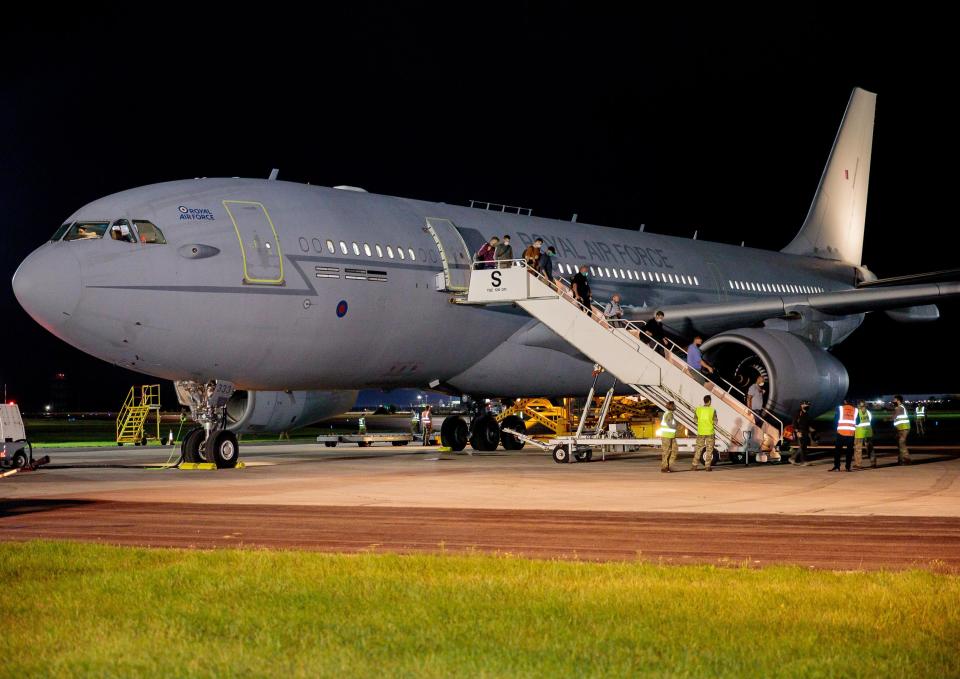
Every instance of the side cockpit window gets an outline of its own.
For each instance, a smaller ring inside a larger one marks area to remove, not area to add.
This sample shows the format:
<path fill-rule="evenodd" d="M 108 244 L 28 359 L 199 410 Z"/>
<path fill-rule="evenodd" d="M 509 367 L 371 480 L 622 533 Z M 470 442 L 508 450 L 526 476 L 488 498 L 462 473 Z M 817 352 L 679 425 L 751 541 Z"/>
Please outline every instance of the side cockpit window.
<path fill-rule="evenodd" d="M 96 239 L 102 238 L 109 226 L 109 222 L 77 222 L 70 227 L 63 239 L 65 241 Z"/>
<path fill-rule="evenodd" d="M 131 243 L 136 243 L 136 238 L 128 220 L 126 219 L 119 219 L 114 221 L 110 228 L 110 236 L 112 240 L 121 241 Z"/>
<path fill-rule="evenodd" d="M 67 222 L 59 227 L 55 232 L 51 238 L 49 242 L 55 242 L 60 240 L 73 223 L 71 222 Z"/>
<path fill-rule="evenodd" d="M 134 220 L 134 224 L 139 235 L 140 242 L 146 244 L 167 244 L 163 234 L 159 228 L 149 221 L 145 220 Z"/>

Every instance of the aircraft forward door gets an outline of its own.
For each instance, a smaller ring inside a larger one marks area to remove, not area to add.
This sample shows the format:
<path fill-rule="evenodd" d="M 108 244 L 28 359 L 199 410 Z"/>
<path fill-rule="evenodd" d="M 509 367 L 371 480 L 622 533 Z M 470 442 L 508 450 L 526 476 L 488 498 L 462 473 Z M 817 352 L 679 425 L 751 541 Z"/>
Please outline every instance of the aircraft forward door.
<path fill-rule="evenodd" d="M 445 289 L 452 291 L 467 291 L 469 287 L 469 279 L 471 263 L 471 256 L 463 239 L 458 231 L 449 219 L 426 218 L 426 228 L 433 238 L 438 249 L 443 267 Z"/>
<path fill-rule="evenodd" d="M 261 203 L 252 201 L 224 200 L 223 204 L 233 223 L 241 248 L 244 284 L 279 285 L 284 284 L 283 258 L 276 229 L 265 206 Z"/>

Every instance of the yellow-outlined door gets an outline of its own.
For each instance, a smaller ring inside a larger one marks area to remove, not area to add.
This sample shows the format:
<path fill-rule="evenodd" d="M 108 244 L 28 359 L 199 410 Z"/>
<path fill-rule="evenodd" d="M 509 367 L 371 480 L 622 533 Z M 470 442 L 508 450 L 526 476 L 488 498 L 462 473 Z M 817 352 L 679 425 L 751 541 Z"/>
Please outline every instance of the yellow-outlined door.
<path fill-rule="evenodd" d="M 240 244 L 243 263 L 244 283 L 259 284 L 282 285 L 284 281 L 283 257 L 276 228 L 265 206 L 261 203 L 255 201 L 223 200 L 223 204 L 232 221 Z"/>

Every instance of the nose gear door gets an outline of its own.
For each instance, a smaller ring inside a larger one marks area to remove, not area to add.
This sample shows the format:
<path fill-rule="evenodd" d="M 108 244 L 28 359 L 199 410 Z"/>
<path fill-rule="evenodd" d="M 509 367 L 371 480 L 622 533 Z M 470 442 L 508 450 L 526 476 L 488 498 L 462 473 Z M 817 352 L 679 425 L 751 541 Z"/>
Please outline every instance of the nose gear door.
<path fill-rule="evenodd" d="M 240 244 L 243 264 L 243 280 L 244 284 L 280 285 L 284 284 L 283 258 L 276 229 L 265 206 L 259 202 L 234 200 L 223 200 L 223 204 L 233 223 Z"/>

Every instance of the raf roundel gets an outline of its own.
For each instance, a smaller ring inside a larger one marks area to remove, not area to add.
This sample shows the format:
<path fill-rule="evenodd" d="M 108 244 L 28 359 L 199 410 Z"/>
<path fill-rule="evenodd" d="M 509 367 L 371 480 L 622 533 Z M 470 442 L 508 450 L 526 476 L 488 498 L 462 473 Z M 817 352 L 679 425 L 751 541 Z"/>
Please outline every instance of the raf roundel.
<path fill-rule="evenodd" d="M 185 213 L 184 214 L 188 212 L 188 208 L 185 206 L 179 206 L 178 209 L 181 213 Z"/>
<path fill-rule="evenodd" d="M 339 319 L 346 315 L 348 309 L 348 305 L 346 300 L 341 300 L 337 305 L 336 309 L 336 313 Z"/>

